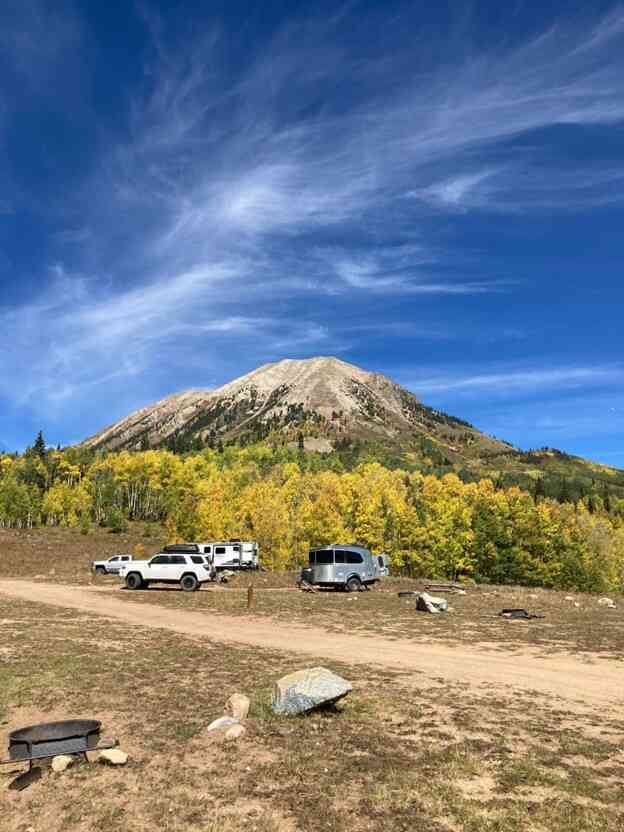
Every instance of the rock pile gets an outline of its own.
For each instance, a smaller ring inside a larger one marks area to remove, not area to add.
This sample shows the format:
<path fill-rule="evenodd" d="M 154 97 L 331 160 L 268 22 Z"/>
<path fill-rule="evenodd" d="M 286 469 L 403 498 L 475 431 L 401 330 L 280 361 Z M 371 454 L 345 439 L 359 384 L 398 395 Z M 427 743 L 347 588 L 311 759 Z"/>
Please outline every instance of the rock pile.
<path fill-rule="evenodd" d="M 230 741 L 236 740 L 245 735 L 246 729 L 242 723 L 247 718 L 251 704 L 249 698 L 242 694 L 233 694 L 227 701 L 225 708 L 231 715 L 227 714 L 215 720 L 208 726 L 207 731 L 210 732 L 220 730 L 225 730 L 225 740 Z"/>

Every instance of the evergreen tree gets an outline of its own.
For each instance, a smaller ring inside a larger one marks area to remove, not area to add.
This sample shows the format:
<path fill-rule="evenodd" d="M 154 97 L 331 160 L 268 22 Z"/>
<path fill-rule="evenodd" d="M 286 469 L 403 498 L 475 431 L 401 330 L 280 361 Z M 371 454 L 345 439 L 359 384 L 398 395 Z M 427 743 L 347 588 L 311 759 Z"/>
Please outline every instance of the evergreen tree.
<path fill-rule="evenodd" d="M 571 498 L 568 484 L 567 480 L 564 476 L 561 481 L 561 485 L 558 499 L 560 503 L 570 502 Z"/>
<path fill-rule="evenodd" d="M 541 475 L 536 481 L 534 493 L 534 498 L 536 502 L 541 498 L 545 497 L 546 495 L 544 484 L 544 479 Z"/>
<path fill-rule="evenodd" d="M 46 445 L 41 429 L 37 435 L 37 436 L 33 445 L 33 450 L 36 455 L 43 459 L 46 455 Z"/>
<path fill-rule="evenodd" d="M 300 431 L 297 438 L 299 452 L 303 453 L 305 449 L 304 436 L 302 432 Z"/>

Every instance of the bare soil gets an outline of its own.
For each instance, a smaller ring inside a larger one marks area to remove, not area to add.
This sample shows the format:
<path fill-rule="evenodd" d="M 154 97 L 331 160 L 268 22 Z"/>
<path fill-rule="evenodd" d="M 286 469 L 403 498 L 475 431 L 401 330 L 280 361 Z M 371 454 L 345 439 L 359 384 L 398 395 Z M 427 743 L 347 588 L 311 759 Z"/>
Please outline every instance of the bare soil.
<path fill-rule="evenodd" d="M 105 735 L 116 736 L 131 760 L 123 769 L 79 761 L 60 776 L 44 764 L 42 779 L 22 793 L 5 790 L 17 767 L 0 767 L 1 832 L 195 832 L 408 832 L 622 832 L 624 802 L 624 723 L 620 715 L 598 706 L 593 712 L 575 713 L 548 697 L 434 680 L 411 672 L 330 660 L 329 666 L 353 682 L 354 692 L 335 709 L 292 718 L 274 716 L 268 704 L 273 680 L 306 664 L 325 662 L 325 657 L 214 642 L 204 636 L 130 623 L 79 610 L 21 600 L 0 593 L 0 748 L 4 751 L 10 730 L 41 721 L 82 717 L 101 719 Z M 237 691 L 247 693 L 253 702 L 245 737 L 233 745 L 205 729 L 222 712 L 227 697 Z M 106 598 L 105 593 L 86 592 L 87 599 Z"/>
<path fill-rule="evenodd" d="M 560 654 L 544 657 L 526 648 L 505 653 L 477 645 L 469 647 L 462 643 L 453 648 L 433 641 L 414 643 L 408 640 L 333 633 L 314 626 L 284 625 L 277 621 L 261 617 L 214 616 L 125 599 L 137 595 L 121 588 L 115 595 L 88 588 L 5 579 L 0 581 L 0 593 L 6 596 L 75 610 L 132 624 L 205 639 L 214 645 L 220 642 L 286 651 L 346 663 L 392 669 L 414 676 L 422 686 L 430 680 L 468 683 L 472 686 L 521 691 L 556 697 L 570 709 L 605 708 L 621 706 L 624 700 L 624 664 L 620 660 Z M 531 622 L 501 620 L 499 626 L 506 628 L 527 627 Z"/>

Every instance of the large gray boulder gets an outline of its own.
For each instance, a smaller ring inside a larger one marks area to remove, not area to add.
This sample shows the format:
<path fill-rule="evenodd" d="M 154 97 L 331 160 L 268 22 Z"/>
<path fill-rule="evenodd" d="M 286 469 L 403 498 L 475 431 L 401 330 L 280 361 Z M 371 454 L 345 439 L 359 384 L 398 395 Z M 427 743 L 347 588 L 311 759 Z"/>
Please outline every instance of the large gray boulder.
<path fill-rule="evenodd" d="M 306 712 L 320 706 L 334 703 L 346 696 L 352 689 L 351 684 L 341 677 L 326 668 L 320 667 L 315 667 L 294 672 L 285 676 L 276 682 L 274 687 L 272 706 L 274 713 L 292 715 Z"/>
<path fill-rule="evenodd" d="M 446 612 L 448 609 L 448 600 L 430 595 L 424 591 L 417 596 L 416 605 L 416 610 L 436 614 L 442 612 Z"/>

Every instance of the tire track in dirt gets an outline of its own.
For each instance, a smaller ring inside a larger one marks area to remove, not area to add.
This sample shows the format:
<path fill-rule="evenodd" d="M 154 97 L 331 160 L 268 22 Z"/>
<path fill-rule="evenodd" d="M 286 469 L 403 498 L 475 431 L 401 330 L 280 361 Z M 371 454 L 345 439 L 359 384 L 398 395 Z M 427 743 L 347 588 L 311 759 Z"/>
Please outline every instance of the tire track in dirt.
<path fill-rule="evenodd" d="M 115 598 L 85 587 L 17 580 L 1 579 L 0 593 L 13 598 L 71 609 L 144 627 L 164 629 L 208 641 L 272 649 L 351 664 L 373 665 L 412 674 L 419 685 L 437 684 L 436 680 L 497 689 L 554 696 L 562 700 L 561 705 L 575 711 L 624 705 L 624 666 L 618 660 L 599 658 L 590 662 L 570 654 L 544 657 L 527 650 L 514 650 L 508 654 L 462 645 L 453 646 L 356 635 L 330 633 L 313 626 L 288 625 L 263 617 L 242 617 L 176 610 L 149 603 L 139 603 Z"/>

